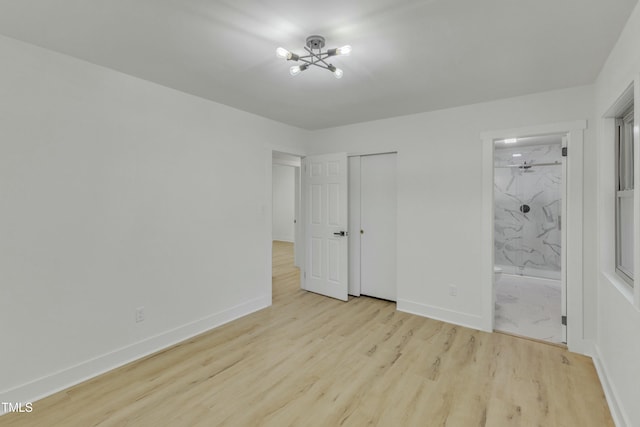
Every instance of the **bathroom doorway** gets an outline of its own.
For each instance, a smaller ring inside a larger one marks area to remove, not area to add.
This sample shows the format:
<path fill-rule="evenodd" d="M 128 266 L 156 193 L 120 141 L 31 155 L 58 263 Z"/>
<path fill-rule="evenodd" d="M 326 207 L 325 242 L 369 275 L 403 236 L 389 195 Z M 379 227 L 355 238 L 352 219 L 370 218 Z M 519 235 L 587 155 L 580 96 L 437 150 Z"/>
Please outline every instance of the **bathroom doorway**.
<path fill-rule="evenodd" d="M 566 134 L 547 135 L 510 138 L 494 141 L 494 330 L 557 344 L 566 344 L 566 253 L 563 221 L 566 217 L 566 156 Z"/>

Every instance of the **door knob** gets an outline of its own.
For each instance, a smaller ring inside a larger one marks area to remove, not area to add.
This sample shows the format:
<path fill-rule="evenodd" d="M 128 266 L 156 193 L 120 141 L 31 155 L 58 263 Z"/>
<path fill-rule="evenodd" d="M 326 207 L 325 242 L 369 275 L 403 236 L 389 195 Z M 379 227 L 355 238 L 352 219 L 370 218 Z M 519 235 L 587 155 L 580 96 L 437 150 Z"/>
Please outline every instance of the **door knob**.
<path fill-rule="evenodd" d="M 334 232 L 333 234 L 336 236 L 345 237 L 343 236 L 348 236 L 348 232 L 344 231 L 339 231 L 341 232 Z"/>

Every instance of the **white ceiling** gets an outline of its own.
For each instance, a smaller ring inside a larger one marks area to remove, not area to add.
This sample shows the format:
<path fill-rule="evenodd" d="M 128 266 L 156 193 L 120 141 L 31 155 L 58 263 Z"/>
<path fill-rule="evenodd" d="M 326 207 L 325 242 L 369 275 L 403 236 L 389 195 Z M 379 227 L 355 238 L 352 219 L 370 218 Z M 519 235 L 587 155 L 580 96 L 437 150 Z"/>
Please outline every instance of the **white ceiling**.
<path fill-rule="evenodd" d="M 317 129 L 592 83 L 638 0 L 330 0 L 318 1 L 297 0 L 0 0 L 0 33 L 269 118 L 308 129 Z M 327 47 L 354 46 L 350 57 L 337 57 L 331 62 L 344 70 L 344 77 L 338 81 L 327 70 L 311 69 L 294 78 L 288 74 L 290 64 L 276 58 L 274 48 L 281 46 L 302 54 L 306 36 L 317 33 L 326 37 Z"/>

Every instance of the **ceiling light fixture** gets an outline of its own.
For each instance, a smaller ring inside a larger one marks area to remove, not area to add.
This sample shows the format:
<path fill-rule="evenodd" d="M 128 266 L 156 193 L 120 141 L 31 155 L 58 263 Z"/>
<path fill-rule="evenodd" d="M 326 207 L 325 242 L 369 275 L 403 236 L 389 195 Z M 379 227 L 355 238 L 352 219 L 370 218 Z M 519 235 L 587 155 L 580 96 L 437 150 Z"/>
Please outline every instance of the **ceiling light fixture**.
<path fill-rule="evenodd" d="M 503 143 L 508 144 L 517 143 L 517 138 L 507 138 L 509 139 L 504 139 Z"/>
<path fill-rule="evenodd" d="M 276 56 L 283 59 L 304 63 L 300 65 L 295 65 L 290 68 L 290 75 L 295 76 L 306 70 L 311 65 L 326 69 L 334 73 L 334 76 L 339 80 L 343 75 L 343 71 L 331 64 L 324 61 L 329 57 L 339 55 L 349 55 L 352 49 L 350 44 L 339 48 L 329 49 L 323 52 L 322 49 L 325 45 L 325 38 L 318 35 L 307 36 L 305 50 L 310 54 L 301 56 L 291 52 L 284 48 L 280 47 L 276 49 Z"/>

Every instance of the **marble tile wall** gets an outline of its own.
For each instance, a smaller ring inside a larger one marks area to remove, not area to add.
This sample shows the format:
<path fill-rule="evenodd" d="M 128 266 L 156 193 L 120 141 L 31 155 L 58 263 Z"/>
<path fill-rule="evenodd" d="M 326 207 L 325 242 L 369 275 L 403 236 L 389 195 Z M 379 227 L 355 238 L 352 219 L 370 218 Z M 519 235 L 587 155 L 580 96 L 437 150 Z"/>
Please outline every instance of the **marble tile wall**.
<path fill-rule="evenodd" d="M 561 261 L 561 185 L 562 181 L 561 148 L 560 144 L 495 148 L 495 172 L 494 193 L 495 213 L 494 226 L 495 264 L 503 268 L 506 273 L 555 279 L 560 279 Z M 552 163 L 557 165 L 527 167 L 527 164 Z M 509 167 L 517 164 L 522 167 Z M 514 153 L 522 156 L 514 157 Z"/>

